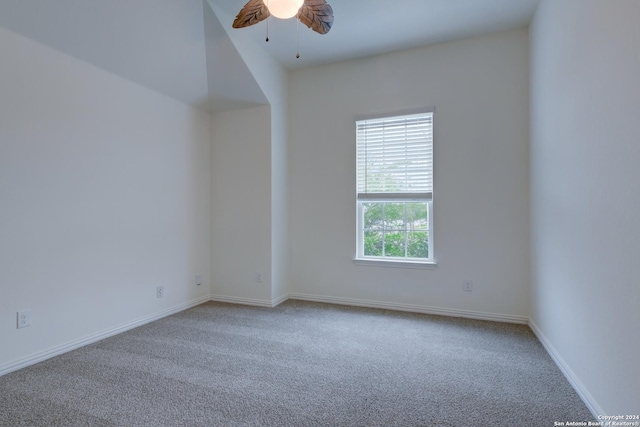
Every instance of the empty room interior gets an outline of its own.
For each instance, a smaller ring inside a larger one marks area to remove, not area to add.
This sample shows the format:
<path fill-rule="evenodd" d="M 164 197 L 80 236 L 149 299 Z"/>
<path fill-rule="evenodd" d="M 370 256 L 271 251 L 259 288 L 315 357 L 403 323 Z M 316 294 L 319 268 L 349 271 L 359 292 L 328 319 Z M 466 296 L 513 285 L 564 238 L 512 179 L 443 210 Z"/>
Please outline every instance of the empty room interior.
<path fill-rule="evenodd" d="M 65 408 L 73 393 L 73 381 L 46 399 L 27 387 L 41 375 L 52 383 L 56 360 L 87 367 L 92 354 L 106 358 L 96 365 L 127 371 L 135 361 L 118 359 L 148 331 L 167 353 L 136 354 L 148 381 L 174 357 L 171 340 L 153 328 L 184 328 L 171 339 L 196 352 L 200 365 L 225 370 L 227 397 L 260 394 L 260 410 L 237 419 L 227 413 L 216 422 L 196 410 L 179 424 L 158 417 L 126 422 L 116 413 L 68 411 L 55 421 L 44 408 L 33 417 L 62 425 L 182 425 L 330 425 L 392 425 L 443 425 L 514 425 L 508 396 L 497 402 L 489 385 L 450 388 L 439 374 L 421 375 L 445 359 L 437 349 L 454 340 L 461 348 L 442 347 L 458 387 L 470 378 L 455 371 L 481 352 L 483 357 L 473 372 L 480 376 L 487 358 L 500 377 L 502 334 L 532 338 L 520 351 L 548 363 L 542 371 L 562 379 L 591 419 L 555 419 L 541 408 L 539 426 L 576 421 L 640 423 L 640 262 L 640 0 L 409 0 L 387 1 L 308 0 L 287 20 L 265 15 L 266 4 L 243 0 L 0 0 L 0 389 L 0 420 L 24 402 L 23 408 L 9 416 L 28 425 L 30 406 Z M 414 121 L 422 126 L 428 178 L 418 190 L 370 190 L 393 173 L 373 171 L 379 132 L 396 119 L 403 122 L 403 148 Z M 384 411 L 390 401 L 403 408 L 391 385 L 349 409 L 349 398 L 364 394 L 352 384 L 330 382 L 329 365 L 342 366 L 343 375 L 370 368 L 389 384 L 401 383 L 394 371 L 382 369 L 398 351 L 405 344 L 420 384 L 405 393 L 424 402 L 394 415 Z M 207 387 L 203 372 L 180 361 L 174 388 L 147 387 L 161 399 L 190 394 L 190 386 Z M 293 371 L 308 372 L 312 350 L 322 348 L 329 334 L 339 341 L 312 377 L 318 389 L 298 387 Z M 462 421 L 452 412 L 464 400 L 479 406 L 474 421 Z M 402 335 L 403 328 L 420 328 L 437 323 L 438 344 L 421 329 Z M 227 346 L 228 365 L 212 356 L 217 342 Z M 489 345 L 472 335 L 446 338 L 452 332 L 490 334 Z M 561 385 L 540 381 L 541 398 Z M 238 26 L 245 5 L 260 7 Z M 362 367 L 340 359 L 351 350 Z M 511 396 L 523 394 L 510 383 L 501 387 Z M 427 353 L 437 361 L 427 366 L 417 355 Z M 285 373 L 271 370 L 292 358 Z M 261 389 L 248 381 L 265 374 Z M 511 373 L 517 356 L 503 358 Z M 231 356 L 250 342 L 254 350 Z M 236 366 L 239 358 L 258 365 Z M 378 330 L 390 338 L 373 341 Z M 444 396 L 455 403 L 445 411 Z M 207 337 L 205 321 L 216 331 Z"/>

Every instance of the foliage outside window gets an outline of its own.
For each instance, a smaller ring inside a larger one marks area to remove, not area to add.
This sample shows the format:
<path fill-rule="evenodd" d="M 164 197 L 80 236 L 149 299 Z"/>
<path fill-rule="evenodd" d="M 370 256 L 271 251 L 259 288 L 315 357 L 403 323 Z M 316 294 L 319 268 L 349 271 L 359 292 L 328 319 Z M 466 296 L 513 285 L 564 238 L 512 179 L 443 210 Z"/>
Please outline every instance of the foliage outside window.
<path fill-rule="evenodd" d="M 432 210 L 433 190 L 433 112 L 356 121 L 357 143 L 357 210 L 358 214 L 357 259 L 371 259 L 422 262 L 433 262 Z"/>

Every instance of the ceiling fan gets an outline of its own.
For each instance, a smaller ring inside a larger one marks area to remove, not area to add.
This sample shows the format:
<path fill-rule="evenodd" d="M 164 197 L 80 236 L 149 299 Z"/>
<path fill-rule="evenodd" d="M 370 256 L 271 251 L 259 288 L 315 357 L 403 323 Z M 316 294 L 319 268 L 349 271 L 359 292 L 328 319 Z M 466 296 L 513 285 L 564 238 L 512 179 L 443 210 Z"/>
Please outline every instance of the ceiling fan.
<path fill-rule="evenodd" d="M 327 34 L 330 30 L 334 20 L 332 7 L 324 0 L 249 0 L 239 13 L 233 23 L 233 28 L 241 28 L 250 26 L 259 23 L 272 15 L 277 18 L 284 19 L 295 17 L 301 22 L 314 31 L 320 34 Z"/>

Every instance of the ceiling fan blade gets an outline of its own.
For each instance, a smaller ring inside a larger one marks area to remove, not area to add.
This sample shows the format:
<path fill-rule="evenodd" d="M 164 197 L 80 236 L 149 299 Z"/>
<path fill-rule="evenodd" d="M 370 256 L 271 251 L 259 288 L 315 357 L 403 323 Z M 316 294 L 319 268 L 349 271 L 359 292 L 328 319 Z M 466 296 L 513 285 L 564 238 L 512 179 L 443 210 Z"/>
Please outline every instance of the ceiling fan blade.
<path fill-rule="evenodd" d="M 249 0 L 236 17 L 233 23 L 233 28 L 241 28 L 250 26 L 256 24 L 270 16 L 270 12 L 262 0 Z"/>
<path fill-rule="evenodd" d="M 303 5 L 298 12 L 297 17 L 303 24 L 320 34 L 327 34 L 332 27 L 334 19 L 332 7 L 324 0 L 305 0 Z"/>

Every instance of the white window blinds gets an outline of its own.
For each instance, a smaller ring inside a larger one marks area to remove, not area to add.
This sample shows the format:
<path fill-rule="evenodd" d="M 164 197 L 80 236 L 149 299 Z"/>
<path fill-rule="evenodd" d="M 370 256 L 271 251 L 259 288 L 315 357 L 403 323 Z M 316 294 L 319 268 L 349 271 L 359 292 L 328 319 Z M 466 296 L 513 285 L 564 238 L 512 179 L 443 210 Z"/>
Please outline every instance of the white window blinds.
<path fill-rule="evenodd" d="M 357 190 L 358 200 L 400 200 L 431 199 L 433 192 L 433 112 L 375 119 L 356 121 L 357 143 Z"/>

